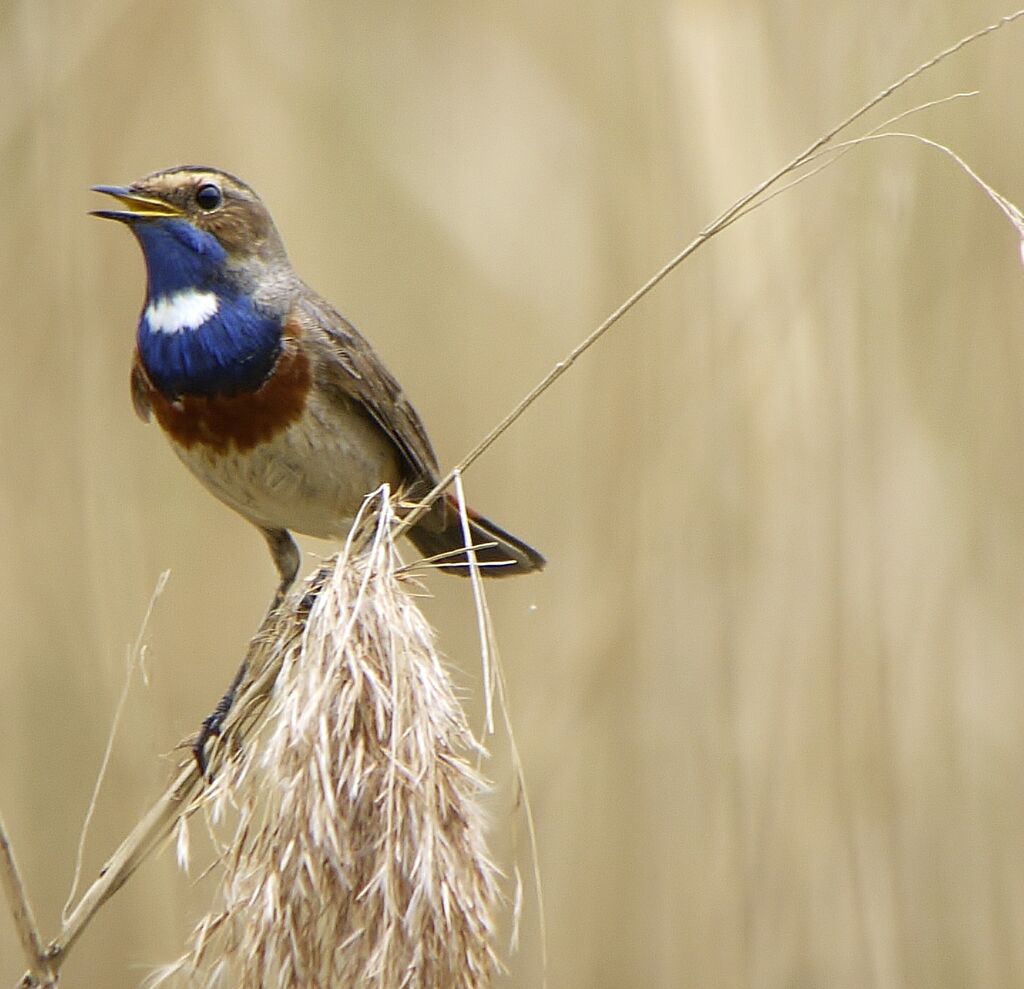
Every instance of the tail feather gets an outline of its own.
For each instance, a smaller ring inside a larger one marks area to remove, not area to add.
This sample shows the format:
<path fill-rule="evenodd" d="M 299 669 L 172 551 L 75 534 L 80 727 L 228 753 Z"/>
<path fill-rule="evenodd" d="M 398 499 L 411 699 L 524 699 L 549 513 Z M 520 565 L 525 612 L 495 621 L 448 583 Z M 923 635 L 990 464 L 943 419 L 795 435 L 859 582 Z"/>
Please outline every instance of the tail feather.
<path fill-rule="evenodd" d="M 480 569 L 481 576 L 499 577 L 540 571 L 546 562 L 543 556 L 527 544 L 484 517 L 467 509 L 471 540 Z M 431 557 L 447 554 L 442 562 L 445 572 L 466 576 L 470 572 L 465 551 L 465 541 L 460 510 L 454 499 L 450 495 L 439 501 L 408 533 L 410 539 L 424 556 Z"/>

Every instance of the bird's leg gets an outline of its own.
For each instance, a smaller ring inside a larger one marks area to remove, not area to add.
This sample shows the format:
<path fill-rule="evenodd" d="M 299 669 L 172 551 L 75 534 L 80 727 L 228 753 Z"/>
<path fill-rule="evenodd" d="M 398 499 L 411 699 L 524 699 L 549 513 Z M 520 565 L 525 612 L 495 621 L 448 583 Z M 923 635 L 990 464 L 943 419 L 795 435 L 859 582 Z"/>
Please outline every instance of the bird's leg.
<path fill-rule="evenodd" d="M 192 747 L 192 752 L 201 775 L 205 778 L 207 774 L 207 764 L 206 745 L 211 738 L 220 735 L 223 723 L 231 709 L 239 686 L 247 671 L 248 665 L 247 660 L 243 660 L 224 695 L 218 702 L 212 713 L 204 719 Z"/>
<path fill-rule="evenodd" d="M 268 611 L 268 615 L 279 607 L 289 589 L 296 579 L 300 565 L 301 558 L 297 545 L 287 530 L 259 527 L 266 540 L 280 577 L 280 583 Z"/>
<path fill-rule="evenodd" d="M 268 544 L 280 577 L 280 582 L 261 626 L 266 622 L 282 603 L 287 592 L 295 580 L 300 566 L 301 558 L 297 545 L 287 530 L 259 527 Z M 220 735 L 223 724 L 234 703 L 236 693 L 248 669 L 247 656 L 242 662 L 227 690 L 212 712 L 203 722 L 192 747 L 193 754 L 201 774 L 205 777 L 207 769 L 206 745 L 211 738 Z"/>

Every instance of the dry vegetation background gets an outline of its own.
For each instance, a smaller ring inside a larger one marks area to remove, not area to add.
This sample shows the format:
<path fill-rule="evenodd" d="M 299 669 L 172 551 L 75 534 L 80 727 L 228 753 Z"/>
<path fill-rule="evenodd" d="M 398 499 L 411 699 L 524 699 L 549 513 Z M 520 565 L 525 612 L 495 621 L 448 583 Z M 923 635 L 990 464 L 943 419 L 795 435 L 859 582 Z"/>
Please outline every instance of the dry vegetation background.
<path fill-rule="evenodd" d="M 1024 428 L 1024 282 L 1011 228 L 948 161 L 915 145 L 875 144 L 746 220 L 704 249 L 551 391 L 466 478 L 474 503 L 546 551 L 548 572 L 491 590 L 538 831 L 552 988 L 1014 986 L 1024 985 Z M 298 269 L 371 337 L 423 413 L 446 465 L 463 453 L 572 345 L 719 210 L 900 73 L 1009 8 L 991 0 L 731 2 L 317 4 L 0 1 L 0 444 L 0 629 L 0 803 L 46 932 L 55 931 L 83 815 L 124 674 L 124 657 L 160 571 L 173 571 L 151 627 L 148 688 L 134 687 L 86 860 L 93 872 L 164 782 L 171 747 L 198 724 L 226 683 L 276 579 L 260 537 L 200 489 L 130 409 L 126 369 L 144 281 L 140 253 L 125 231 L 88 219 L 89 187 L 183 161 L 217 164 L 246 177 L 270 204 Z M 917 117 L 915 128 L 952 144 L 1010 199 L 1023 200 L 1024 23 L 947 62 L 876 116 L 958 90 L 981 88 L 981 97 Z M 65 972 L 67 986 L 132 987 L 150 964 L 173 958 L 213 886 L 184 879 L 165 853 L 119 893 L 79 944 Z M 480 696 L 468 584 L 438 577 L 426 608 L 469 696 Z M 494 743 L 493 843 L 501 862 L 528 861 L 503 745 Z M 509 987 L 537 987 L 541 977 L 537 912 L 529 893 Z M 12 985 L 23 969 L 9 923 L 0 917 L 0 984 Z"/>

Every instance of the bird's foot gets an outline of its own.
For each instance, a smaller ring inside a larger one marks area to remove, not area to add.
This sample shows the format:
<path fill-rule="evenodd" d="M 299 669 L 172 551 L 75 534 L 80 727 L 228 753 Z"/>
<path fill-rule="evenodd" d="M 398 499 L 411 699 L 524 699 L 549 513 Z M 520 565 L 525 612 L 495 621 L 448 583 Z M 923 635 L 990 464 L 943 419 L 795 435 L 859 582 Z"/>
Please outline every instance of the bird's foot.
<path fill-rule="evenodd" d="M 212 775 L 208 775 L 207 745 L 212 739 L 220 736 L 226 719 L 233 706 L 239 686 L 248 669 L 248 662 L 246 658 L 240 667 L 227 690 L 210 715 L 205 718 L 192 745 L 192 751 L 199 773 L 204 779 L 212 780 Z"/>

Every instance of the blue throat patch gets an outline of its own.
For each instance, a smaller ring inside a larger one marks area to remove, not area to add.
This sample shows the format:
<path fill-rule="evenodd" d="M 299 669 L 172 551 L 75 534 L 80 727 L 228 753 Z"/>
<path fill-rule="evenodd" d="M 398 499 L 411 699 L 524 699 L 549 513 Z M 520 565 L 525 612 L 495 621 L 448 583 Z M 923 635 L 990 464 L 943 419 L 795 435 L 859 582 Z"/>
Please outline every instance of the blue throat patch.
<path fill-rule="evenodd" d="M 215 294 L 218 309 L 198 326 L 170 332 L 152 329 L 144 309 L 139 323 L 137 339 L 142 362 L 154 386 L 169 399 L 187 395 L 228 396 L 255 391 L 269 377 L 281 348 L 282 322 L 278 316 L 258 310 L 251 298 L 228 278 L 225 252 L 216 238 L 181 219 L 138 222 L 133 229 L 145 255 L 148 275 L 147 304 L 190 290 Z"/>

